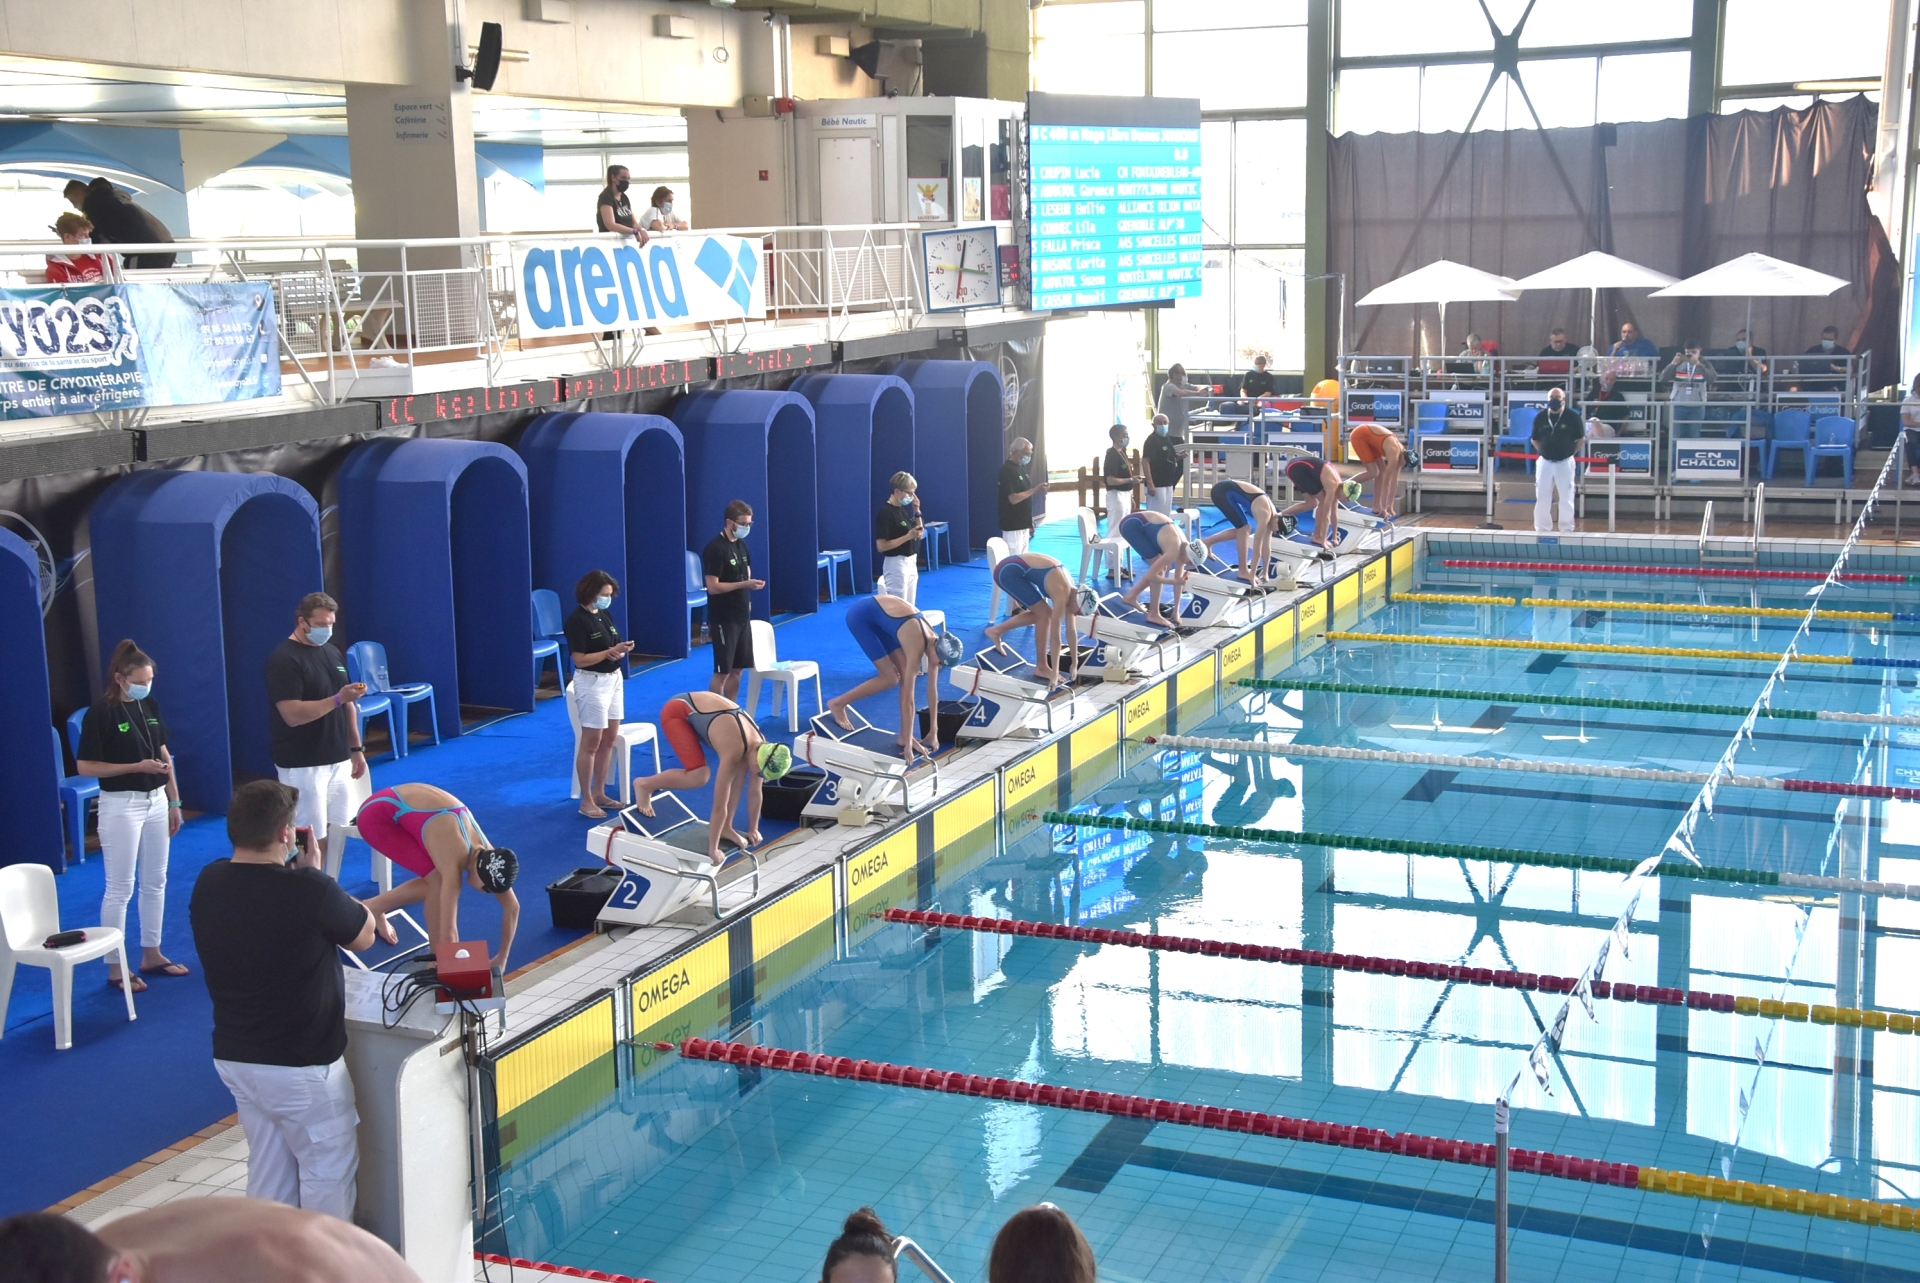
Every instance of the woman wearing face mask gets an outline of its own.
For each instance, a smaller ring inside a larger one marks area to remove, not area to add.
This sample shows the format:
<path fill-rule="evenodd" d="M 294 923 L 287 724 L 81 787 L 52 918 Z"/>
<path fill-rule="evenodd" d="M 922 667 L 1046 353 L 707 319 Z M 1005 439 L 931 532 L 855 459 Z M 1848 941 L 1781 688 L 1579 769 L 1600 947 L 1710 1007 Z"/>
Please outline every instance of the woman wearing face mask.
<path fill-rule="evenodd" d="M 1143 447 L 1142 454 L 1147 473 L 1148 488 L 1144 508 L 1172 516 L 1172 491 L 1184 475 L 1186 459 L 1184 445 L 1172 434 L 1168 415 L 1155 414 L 1152 424 L 1152 433 Z"/>
<path fill-rule="evenodd" d="M 640 226 L 650 232 L 688 231 L 690 225 L 683 219 L 676 217 L 674 211 L 674 194 L 670 188 L 661 186 L 653 190 L 650 198 L 651 204 L 641 215 Z"/>
<path fill-rule="evenodd" d="M 99 254 L 47 255 L 46 278 L 49 285 L 86 284 L 99 282 L 105 279 L 104 257 Z M 92 223 L 82 214 L 70 211 L 59 216 L 52 228 L 64 244 L 76 246 L 91 245 Z"/>
<path fill-rule="evenodd" d="M 875 545 L 883 559 L 880 592 L 914 605 L 917 593 L 917 563 L 924 527 L 917 498 L 917 481 L 909 472 L 899 471 L 890 478 L 891 495 L 875 521 Z"/>
<path fill-rule="evenodd" d="M 605 808 L 618 809 L 620 803 L 605 794 L 605 783 L 624 712 L 624 660 L 634 643 L 622 640 L 610 610 L 618 585 L 608 573 L 596 569 L 589 572 L 576 583 L 577 608 L 565 622 L 565 634 L 574 667 L 573 696 L 580 727 L 580 738 L 574 766 L 581 797 L 580 814 L 593 819 L 605 818 Z"/>
<path fill-rule="evenodd" d="M 142 974 L 185 976 L 189 969 L 168 959 L 160 950 L 171 836 L 179 830 L 182 815 L 168 744 L 168 732 L 153 694 L 154 662 L 130 640 L 121 640 L 108 663 L 108 688 L 84 715 L 76 765 L 81 775 L 99 779 L 98 829 L 106 878 L 100 923 L 125 931 L 126 912 L 138 873 L 142 952 L 139 969 Z M 129 982 L 109 960 L 109 981 L 117 988 Z M 129 980 L 136 992 L 147 987 L 137 975 Z"/>
<path fill-rule="evenodd" d="M 1032 442 L 1021 436 L 1010 443 L 1006 460 L 1001 467 L 998 479 L 998 511 L 1001 537 L 1006 543 L 1011 554 L 1026 552 L 1034 526 L 1032 498 L 1045 489 L 1045 477 L 1035 484 L 1029 470 L 1034 457 Z"/>

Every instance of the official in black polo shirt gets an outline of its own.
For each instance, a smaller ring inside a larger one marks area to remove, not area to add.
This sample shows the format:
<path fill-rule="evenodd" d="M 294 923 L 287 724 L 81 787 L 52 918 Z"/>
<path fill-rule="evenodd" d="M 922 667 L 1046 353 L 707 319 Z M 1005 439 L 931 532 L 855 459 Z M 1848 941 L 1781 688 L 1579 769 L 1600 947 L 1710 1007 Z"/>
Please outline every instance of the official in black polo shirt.
<path fill-rule="evenodd" d="M 581 800 L 580 814 L 596 819 L 605 818 L 605 808 L 618 809 L 620 804 L 604 792 L 624 710 L 624 661 L 634 644 L 622 640 L 609 608 L 619 588 L 612 576 L 598 569 L 587 572 L 576 584 L 577 609 L 565 620 L 564 631 L 574 669 L 572 696 L 580 733 L 574 768 Z"/>
<path fill-rule="evenodd" d="M 1531 433 L 1531 443 L 1540 457 L 1536 462 L 1536 497 L 1533 528 L 1540 533 L 1552 530 L 1551 511 L 1554 492 L 1559 492 L 1559 531 L 1571 533 L 1575 528 L 1575 496 L 1576 457 L 1586 437 L 1586 426 L 1577 410 L 1568 405 L 1563 388 L 1555 387 L 1550 392 L 1547 406 L 1535 417 Z"/>
<path fill-rule="evenodd" d="M 1173 436 L 1167 415 L 1156 414 L 1152 422 L 1152 431 L 1142 450 L 1143 462 L 1146 468 L 1148 487 L 1145 508 L 1173 516 L 1172 491 L 1184 475 L 1186 460 L 1185 444 Z"/>
<path fill-rule="evenodd" d="M 100 923 L 124 932 L 126 913 L 138 871 L 142 954 L 139 969 L 142 974 L 187 975 L 189 969 L 166 958 L 160 949 L 171 838 L 181 826 L 181 808 L 168 745 L 168 731 L 152 693 L 155 665 L 130 639 L 119 642 L 108 665 L 108 689 L 85 713 L 75 762 L 81 775 L 99 780 L 98 831 L 106 880 Z M 112 959 L 107 964 L 111 983 L 118 987 L 125 983 Z M 147 987 L 137 975 L 130 980 L 136 993 Z"/>
<path fill-rule="evenodd" d="M 917 592 L 917 562 L 925 529 L 917 498 L 917 481 L 909 472 L 899 471 L 890 478 L 891 491 L 888 502 L 877 515 L 875 521 L 876 549 L 882 554 L 882 573 L 877 592 L 915 604 Z"/>
<path fill-rule="evenodd" d="M 737 695 L 741 672 L 752 666 L 750 593 L 764 587 L 766 581 L 752 577 L 747 537 L 752 525 L 753 511 L 744 500 L 734 500 L 727 505 L 722 533 L 709 542 L 702 554 L 715 673 L 708 689 L 733 700 Z"/>
<path fill-rule="evenodd" d="M 264 668 L 269 707 L 269 748 L 279 781 L 299 791 L 296 826 L 311 828 L 317 843 L 313 850 L 323 862 L 330 825 L 351 825 L 354 814 L 348 781 L 366 776 L 367 765 L 355 702 L 368 692 L 365 683 L 349 683 L 344 657 L 332 640 L 339 607 L 326 592 L 314 592 L 300 599 L 294 632 L 268 655 Z M 301 859 L 315 858 L 303 850 Z"/>
<path fill-rule="evenodd" d="M 997 489 L 1000 533 L 1012 555 L 1027 551 L 1034 526 L 1032 498 L 1045 488 L 1044 477 L 1039 485 L 1032 483 L 1030 469 L 1033 459 L 1033 445 L 1028 439 L 1022 437 L 1013 439 L 999 473 Z"/>

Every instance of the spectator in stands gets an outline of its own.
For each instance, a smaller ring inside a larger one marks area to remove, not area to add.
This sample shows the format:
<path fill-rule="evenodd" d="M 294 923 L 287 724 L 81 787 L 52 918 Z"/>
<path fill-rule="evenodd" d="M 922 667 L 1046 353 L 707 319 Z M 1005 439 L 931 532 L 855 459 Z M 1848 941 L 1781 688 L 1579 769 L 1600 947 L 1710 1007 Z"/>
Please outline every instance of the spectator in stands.
<path fill-rule="evenodd" d="M 1176 438 L 1185 439 L 1188 427 L 1188 407 L 1187 398 L 1205 395 L 1201 388 L 1187 383 L 1187 374 L 1183 364 L 1177 363 L 1169 368 L 1166 380 L 1161 389 L 1157 406 L 1158 412 L 1166 415 L 1171 426 L 1170 431 Z"/>
<path fill-rule="evenodd" d="M 1619 339 L 1608 351 L 1608 356 L 1625 357 L 1658 358 L 1658 348 L 1653 342 L 1642 335 L 1634 321 L 1625 321 L 1621 326 Z"/>
<path fill-rule="evenodd" d="M 890 480 L 891 491 L 888 501 L 875 519 L 875 547 L 883 556 L 881 581 L 877 591 L 914 604 L 917 596 L 917 564 L 925 529 L 917 497 L 917 480 L 905 470 L 894 473 Z"/>
<path fill-rule="evenodd" d="M 226 821 L 233 857 L 203 867 L 190 901 L 190 922 L 212 1005 L 214 1067 L 234 1097 L 249 1149 L 247 1195 L 351 1220 L 356 1196 L 358 1114 L 345 1054 L 344 985 L 338 948 L 363 951 L 376 939 L 375 914 L 314 867 L 311 835 L 303 835 L 301 867 L 289 867 L 296 847 L 297 790 L 277 781 L 255 780 L 237 788 L 230 799 Z"/>
<path fill-rule="evenodd" d="M 355 702 L 367 693 L 367 684 L 349 682 L 342 652 L 332 642 L 339 604 L 323 591 L 303 596 L 297 608 L 295 630 L 268 655 L 263 671 L 269 702 L 269 750 L 279 781 L 299 791 L 298 825 L 311 829 L 318 843 L 315 849 L 323 858 L 330 826 L 352 823 L 348 781 L 365 776 L 368 769 Z"/>
<path fill-rule="evenodd" d="M 109 661 L 107 690 L 84 714 L 76 764 L 79 774 L 99 780 L 98 829 L 106 880 L 100 923 L 123 931 L 137 872 L 140 889 L 141 975 L 186 976 L 188 968 L 165 957 L 161 947 L 170 841 L 180 828 L 182 815 L 166 727 L 153 694 L 154 662 L 128 638 L 116 646 Z M 117 988 L 129 982 L 137 993 L 147 987 L 141 976 L 121 977 L 116 961 L 108 960 L 109 982 Z"/>
<path fill-rule="evenodd" d="M 64 189 L 65 198 L 85 215 L 92 226 L 93 241 L 97 244 L 143 244 L 172 243 L 175 238 L 163 222 L 116 190 L 109 180 L 101 176 L 86 184 L 71 180 Z M 125 256 L 124 266 L 131 268 L 167 268 L 174 266 L 177 256 L 171 252 L 152 252 Z"/>
<path fill-rule="evenodd" d="M 1249 412 L 1256 407 L 1252 404 L 1257 398 L 1274 396 L 1275 379 L 1268 368 L 1270 359 L 1264 354 L 1258 354 L 1253 359 L 1253 368 L 1243 376 L 1241 391 L 1243 396 L 1249 399 Z"/>
<path fill-rule="evenodd" d="M 645 245 L 649 239 L 646 230 L 636 225 L 627 192 L 630 185 L 629 171 L 625 166 L 611 165 L 607 171 L 607 185 L 598 196 L 596 207 L 596 231 L 611 232 L 635 238 L 637 244 Z"/>
<path fill-rule="evenodd" d="M 1001 1227 L 990 1250 L 988 1283 L 1097 1283 L 1097 1267 L 1090 1244 L 1069 1215 L 1051 1203 L 1041 1203 L 1016 1213 Z"/>
<path fill-rule="evenodd" d="M 1549 342 L 1539 353 L 1537 369 L 1540 376 L 1551 379 L 1563 379 L 1571 373 L 1571 360 L 1576 354 L 1575 349 L 1569 344 L 1564 328 L 1557 327 L 1550 331 Z"/>
<path fill-rule="evenodd" d="M 1184 445 L 1173 437 L 1167 415 L 1156 414 L 1152 422 L 1152 432 L 1142 451 L 1147 472 L 1148 490 L 1145 507 L 1169 515 L 1173 512 L 1171 492 L 1184 475 L 1186 460 Z"/>
<path fill-rule="evenodd" d="M 1809 390 L 1822 389 L 1839 390 L 1844 384 L 1848 369 L 1850 349 L 1839 342 L 1839 333 L 1835 326 L 1827 326 L 1822 330 L 1819 342 L 1809 348 L 1796 365 L 1801 385 Z"/>
<path fill-rule="evenodd" d="M 1627 406 L 1626 399 L 1618 387 L 1615 371 L 1603 370 L 1589 412 L 1588 435 L 1601 438 L 1612 438 L 1621 434 L 1621 425 L 1627 422 L 1633 413 Z"/>
<path fill-rule="evenodd" d="M 841 1235 L 829 1245 L 822 1270 L 821 1283 L 894 1283 L 898 1278 L 894 1255 L 894 1240 L 872 1207 L 860 1207 L 845 1220 Z"/>
<path fill-rule="evenodd" d="M 1738 386 L 1743 393 L 1755 391 L 1754 378 L 1766 370 L 1765 360 L 1769 355 L 1766 350 L 1751 344 L 1747 329 L 1738 330 L 1728 348 L 1706 352 L 1706 362 L 1718 380 L 1740 380 Z"/>
<path fill-rule="evenodd" d="M 105 257 L 100 254 L 48 254 L 46 262 L 46 283 L 59 285 L 96 283 L 105 280 Z M 69 211 L 59 215 L 52 227 L 64 245 L 89 246 L 93 225 L 80 213 Z"/>
<path fill-rule="evenodd" d="M 1714 375 L 1713 368 L 1703 360 L 1700 343 L 1688 343 L 1660 373 L 1659 378 L 1670 381 L 1669 398 L 1673 405 L 1673 422 L 1676 432 L 1682 435 L 1698 435 L 1698 425 L 1705 419 L 1707 402 Z"/>
<path fill-rule="evenodd" d="M 595 568 L 576 582 L 576 609 L 565 621 L 564 630 L 575 672 L 572 683 L 580 736 L 574 767 L 580 789 L 580 813 L 588 818 L 603 819 L 607 809 L 619 810 L 619 803 L 605 794 L 605 785 L 624 714 L 625 657 L 633 650 L 633 643 L 622 639 L 609 611 L 619 587 L 611 575 Z"/>
<path fill-rule="evenodd" d="M 1129 437 L 1127 428 L 1122 424 L 1115 424 L 1109 429 L 1110 445 L 1104 456 L 1102 468 L 1109 537 L 1113 537 L 1120 523 L 1132 510 L 1135 480 L 1128 453 Z"/>
<path fill-rule="evenodd" d="M 1033 444 L 1023 436 L 1011 441 L 998 477 L 998 501 L 1001 535 L 1010 553 L 1019 554 L 1027 550 L 1034 526 L 1032 498 L 1046 488 L 1044 475 L 1037 484 L 1032 481 L 1030 470 L 1033 459 Z"/>
<path fill-rule="evenodd" d="M 722 532 L 706 545 L 702 553 L 705 589 L 709 597 L 708 619 L 715 674 L 710 683 L 710 691 L 732 700 L 737 696 L 741 672 L 752 668 L 751 621 L 751 593 L 765 587 L 765 581 L 752 577 L 748 539 L 754 512 L 744 500 L 733 500 L 726 506 Z"/>
<path fill-rule="evenodd" d="M 350 1278 L 358 1283 L 420 1283 L 419 1277 L 393 1249 L 372 1234 L 338 1218 L 252 1199 L 208 1197 L 180 1199 L 109 1220 L 96 1233 L 70 1217 L 44 1212 L 22 1213 L 0 1221 L 0 1261 L 6 1262 L 8 1283 L 329 1283 Z"/>
<path fill-rule="evenodd" d="M 642 229 L 648 232 L 688 231 L 689 227 L 687 220 L 674 216 L 674 192 L 666 186 L 659 186 L 652 193 L 650 206 L 642 213 L 639 222 Z"/>

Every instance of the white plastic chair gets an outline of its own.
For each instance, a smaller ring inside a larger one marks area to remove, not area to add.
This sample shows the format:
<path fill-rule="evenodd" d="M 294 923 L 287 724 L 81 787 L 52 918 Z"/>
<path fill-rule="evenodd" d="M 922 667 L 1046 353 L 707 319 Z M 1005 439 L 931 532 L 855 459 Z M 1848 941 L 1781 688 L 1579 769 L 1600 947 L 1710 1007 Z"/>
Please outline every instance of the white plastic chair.
<path fill-rule="evenodd" d="M 623 721 L 619 724 L 619 749 L 610 756 L 606 783 L 619 782 L 619 800 L 626 805 L 631 803 L 632 752 L 638 744 L 651 744 L 655 775 L 662 771 L 656 725 L 650 722 Z M 572 761 L 577 760 L 581 738 L 581 728 L 573 683 L 569 680 L 564 689 L 567 713 L 573 734 L 574 757 L 569 763 L 570 798 L 580 798 L 579 778 Z"/>
<path fill-rule="evenodd" d="M 1116 585 L 1122 582 L 1127 568 L 1126 555 L 1128 548 L 1124 540 L 1117 537 L 1101 538 L 1098 533 L 1097 519 L 1091 508 L 1081 507 L 1076 510 L 1083 547 L 1079 583 L 1092 584 L 1098 577 L 1104 561 L 1110 568 Z"/>
<path fill-rule="evenodd" d="M 326 840 L 325 872 L 338 882 L 343 865 L 346 842 L 350 838 L 361 839 L 356 823 L 330 824 Z M 354 817 L 374 792 L 370 768 L 358 779 L 348 778 L 348 801 Z M 370 848 L 371 875 L 382 892 L 392 889 L 392 866 L 388 859 Z"/>
<path fill-rule="evenodd" d="M 773 685 L 772 712 L 777 715 L 780 709 L 781 695 L 785 692 L 788 729 L 796 733 L 800 727 L 798 702 L 802 683 L 810 679 L 815 683 L 816 706 L 824 712 L 819 666 L 814 661 L 796 660 L 781 664 L 777 658 L 774 626 L 769 621 L 753 620 L 749 623 L 754 664 L 747 675 L 747 691 L 744 707 L 750 717 L 757 715 L 760 684 L 764 680 Z"/>
<path fill-rule="evenodd" d="M 1003 594 L 1003 590 L 999 587 L 994 575 L 1000 562 L 1012 554 L 1005 540 L 997 536 L 991 536 L 985 541 L 985 545 L 989 564 L 989 580 L 991 587 L 988 622 L 993 623 L 999 619 Z"/>
<path fill-rule="evenodd" d="M 46 968 L 51 974 L 56 1050 L 68 1050 L 72 1045 L 71 1012 L 73 973 L 77 964 L 112 955 L 117 958 L 129 1022 L 136 1019 L 132 983 L 134 976 L 126 957 L 122 930 L 100 926 L 86 928 L 87 940 L 61 949 L 47 949 L 41 942 L 60 931 L 57 895 L 52 870 L 40 863 L 20 863 L 0 868 L 0 1034 L 4 1031 L 6 1013 L 16 966 L 21 964 Z"/>

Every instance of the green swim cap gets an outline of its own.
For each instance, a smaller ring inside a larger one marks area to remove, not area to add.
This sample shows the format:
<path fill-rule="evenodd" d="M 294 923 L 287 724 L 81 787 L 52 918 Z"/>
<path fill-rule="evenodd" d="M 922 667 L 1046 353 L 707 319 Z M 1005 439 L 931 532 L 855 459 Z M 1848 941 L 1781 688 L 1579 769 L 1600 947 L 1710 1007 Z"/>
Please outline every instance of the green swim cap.
<path fill-rule="evenodd" d="M 1343 484 L 1344 497 L 1350 501 L 1357 501 L 1362 492 L 1361 484 L 1356 481 L 1348 481 Z"/>
<path fill-rule="evenodd" d="M 778 780 L 788 773 L 792 764 L 792 753 L 786 745 L 763 743 L 757 750 L 757 770 L 764 780 Z"/>

